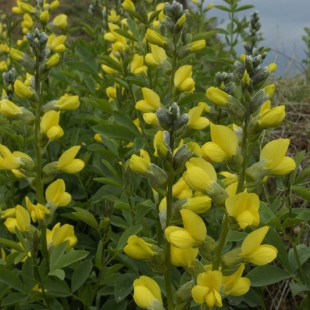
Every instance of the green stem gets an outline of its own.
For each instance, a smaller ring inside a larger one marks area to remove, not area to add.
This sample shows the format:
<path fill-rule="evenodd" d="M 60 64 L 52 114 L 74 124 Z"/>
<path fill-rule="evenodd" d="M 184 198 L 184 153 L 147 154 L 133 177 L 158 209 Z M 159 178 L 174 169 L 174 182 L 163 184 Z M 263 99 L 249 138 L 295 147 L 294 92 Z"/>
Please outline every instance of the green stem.
<path fill-rule="evenodd" d="M 168 310 L 173 310 L 174 306 L 172 293 L 171 274 L 171 259 L 170 244 L 166 238 L 165 245 L 165 265 L 166 265 L 164 273 L 165 284 L 166 290 L 167 304 Z M 173 158 L 172 156 L 168 163 L 166 171 L 168 174 L 167 194 L 166 198 L 167 202 L 166 217 L 166 226 L 167 228 L 170 224 L 172 210 L 173 200 L 172 192 L 174 175 L 172 168 L 173 164 Z M 170 146 L 171 152 L 173 155 L 174 147 L 174 131 L 173 126 L 170 132 Z"/>
<path fill-rule="evenodd" d="M 212 265 L 212 270 L 218 270 L 220 266 L 222 252 L 224 247 L 229 230 L 229 217 L 227 213 L 225 213 L 223 218 L 222 227 L 218 244 L 215 255 L 215 259 Z"/>
<path fill-rule="evenodd" d="M 46 261 L 46 265 L 50 264 L 49 263 L 49 257 L 47 247 L 46 229 L 47 229 L 45 221 L 44 223 L 41 223 L 40 227 L 41 235 L 40 240 L 41 244 L 41 248 L 42 254 Z"/>
<path fill-rule="evenodd" d="M 241 150 L 242 156 L 243 158 L 241 171 L 239 175 L 238 181 L 237 190 L 236 194 L 243 192 L 244 188 L 245 179 L 246 171 L 248 164 L 248 143 L 247 139 L 248 135 L 248 131 L 247 130 L 250 117 L 249 110 L 247 106 L 246 108 L 246 112 L 244 124 L 243 129 L 243 134 Z"/>
<path fill-rule="evenodd" d="M 47 296 L 46 296 L 44 287 L 43 282 L 41 278 L 40 273 L 38 269 L 38 267 L 36 264 L 34 267 L 34 271 L 39 281 L 40 287 L 42 291 L 43 300 L 45 301 L 47 309 L 51 309 Z"/>
<path fill-rule="evenodd" d="M 36 174 L 35 179 L 37 198 L 37 202 L 43 204 L 44 204 L 43 186 L 42 177 L 41 179 L 42 174 L 41 167 L 42 166 L 41 157 L 42 157 L 40 145 L 40 132 L 41 110 L 41 101 L 42 103 L 41 94 L 41 83 L 39 79 L 39 58 L 36 59 L 35 83 L 35 90 L 38 97 L 39 98 L 37 103 L 35 116 L 34 135 L 34 143 L 36 162 Z"/>

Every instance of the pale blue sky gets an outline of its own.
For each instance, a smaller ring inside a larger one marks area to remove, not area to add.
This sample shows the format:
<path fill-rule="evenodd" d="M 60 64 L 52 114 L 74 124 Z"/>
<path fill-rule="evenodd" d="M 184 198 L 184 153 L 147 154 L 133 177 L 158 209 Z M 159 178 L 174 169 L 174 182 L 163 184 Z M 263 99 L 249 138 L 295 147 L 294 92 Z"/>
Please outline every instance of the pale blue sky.
<path fill-rule="evenodd" d="M 245 0 L 240 2 L 240 5 L 253 4 L 255 8 L 240 12 L 240 16 L 246 14 L 247 18 L 255 10 L 259 11 L 261 23 L 262 24 L 261 31 L 265 40 L 262 44 L 273 49 L 269 54 L 266 60 L 266 64 L 270 62 L 276 61 L 279 67 L 278 74 L 284 75 L 282 74 L 294 73 L 296 70 L 295 65 L 279 53 L 283 53 L 289 57 L 291 57 L 300 63 L 305 57 L 304 50 L 306 47 L 305 43 L 302 41 L 301 36 L 305 34 L 303 27 L 310 27 L 310 0 Z M 208 14 L 209 17 L 215 16 L 219 17 L 219 20 L 227 20 L 227 13 L 214 8 Z M 227 5 L 223 0 L 211 0 L 212 3 L 216 4 Z M 242 47 L 239 52 L 243 52 Z"/>

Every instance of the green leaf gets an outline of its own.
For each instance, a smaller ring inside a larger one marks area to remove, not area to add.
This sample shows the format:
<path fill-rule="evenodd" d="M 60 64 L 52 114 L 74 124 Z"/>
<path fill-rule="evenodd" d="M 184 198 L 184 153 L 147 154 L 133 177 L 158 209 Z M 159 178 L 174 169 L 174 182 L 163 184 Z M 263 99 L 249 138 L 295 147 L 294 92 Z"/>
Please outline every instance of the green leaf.
<path fill-rule="evenodd" d="M 114 290 L 114 296 L 115 300 L 117 303 L 121 301 L 128 296 L 131 292 L 133 288 L 133 282 L 138 276 L 135 274 L 129 274 L 127 273 L 118 278 L 115 283 Z"/>
<path fill-rule="evenodd" d="M 44 288 L 47 290 L 45 294 L 49 296 L 56 297 L 65 297 L 71 295 L 70 289 L 67 283 L 66 282 L 61 280 L 57 277 L 48 277 L 44 283 Z"/>
<path fill-rule="evenodd" d="M 71 291 L 74 292 L 80 288 L 86 281 L 92 270 L 93 265 L 92 264 L 91 260 L 85 260 L 75 268 L 74 272 L 72 276 L 71 285 Z"/>
<path fill-rule="evenodd" d="M 133 226 L 126 229 L 121 236 L 118 242 L 117 248 L 119 249 L 123 249 L 123 248 L 127 242 L 128 238 L 132 235 L 134 235 L 138 233 L 138 232 L 142 230 L 142 225 L 138 224 L 140 225 Z"/>
<path fill-rule="evenodd" d="M 135 18 L 141 22 L 141 23 L 145 24 L 147 21 L 144 20 L 143 16 L 142 16 L 136 11 L 128 9 L 124 9 L 125 12 L 129 13 L 129 15 L 130 15 L 134 18 Z"/>
<path fill-rule="evenodd" d="M 206 99 L 206 97 L 205 93 L 194 93 L 192 94 L 186 95 L 180 99 L 179 98 L 178 104 L 179 106 L 188 105 L 194 103 L 196 103 L 205 99 Z"/>
<path fill-rule="evenodd" d="M 299 283 L 291 282 L 290 284 L 290 288 L 292 292 L 292 295 L 295 296 L 301 293 L 301 292 L 310 291 L 310 288 L 307 286 Z"/>
<path fill-rule="evenodd" d="M 54 269 L 60 269 L 80 260 L 84 258 L 89 255 L 89 252 L 87 251 L 81 250 L 77 250 L 71 249 L 68 253 L 62 256 L 58 261 L 54 267 Z"/>
<path fill-rule="evenodd" d="M 133 132 L 128 130 L 126 127 L 116 124 L 102 124 L 100 125 L 96 125 L 92 128 L 98 133 L 107 136 L 111 138 L 121 139 L 129 141 L 133 141 L 134 140 L 136 136 Z"/>
<path fill-rule="evenodd" d="M 142 136 L 141 135 L 138 129 L 129 116 L 123 113 L 116 111 L 114 111 L 113 114 L 115 121 L 118 124 L 124 126 L 138 137 Z"/>
<path fill-rule="evenodd" d="M 135 38 L 138 38 L 139 36 L 139 31 L 137 27 L 137 25 L 132 19 L 128 18 L 127 19 L 127 24 L 129 29 L 133 34 Z"/>
<path fill-rule="evenodd" d="M 246 233 L 237 231 L 230 231 L 228 234 L 227 238 L 227 242 L 236 242 L 244 240 L 244 239 L 247 235 Z"/>
<path fill-rule="evenodd" d="M 27 289 L 27 288 L 23 283 L 19 277 L 19 276 L 12 272 L 8 270 L 0 270 L 0 281 L 8 285 L 13 288 L 19 292 L 27 294 L 31 288 Z"/>
<path fill-rule="evenodd" d="M 94 71 L 98 73 L 98 64 L 94 57 L 89 50 L 84 47 L 81 45 L 76 45 L 75 50 L 76 52 Z"/>
<path fill-rule="evenodd" d="M 239 11 L 250 9 L 256 7 L 253 5 L 244 5 L 239 7 L 234 11 L 237 12 L 241 12 Z"/>
<path fill-rule="evenodd" d="M 135 42 L 138 42 L 138 40 L 132 35 L 125 30 L 121 29 L 122 28 L 119 28 L 112 30 L 117 33 L 126 38 Z"/>
<path fill-rule="evenodd" d="M 215 5 L 214 7 L 220 10 L 228 12 L 231 12 L 231 9 L 228 7 L 226 7 L 222 5 Z"/>
<path fill-rule="evenodd" d="M 6 239 L 4 238 L 0 238 L 0 244 L 4 247 L 10 247 L 8 248 L 13 249 L 19 252 L 23 252 L 24 250 L 19 244 L 11 240 Z"/>
<path fill-rule="evenodd" d="M 53 276 L 55 276 L 61 280 L 64 280 L 65 276 L 65 272 L 61 269 L 53 269 L 55 270 L 51 270 L 48 274 L 48 275 Z"/>
<path fill-rule="evenodd" d="M 308 178 L 310 177 L 310 166 L 307 167 L 300 172 L 295 179 L 293 184 L 295 185 L 300 183 L 304 181 Z"/>
<path fill-rule="evenodd" d="M 81 71 L 81 72 L 85 72 L 93 74 L 97 74 L 98 72 L 98 70 L 96 70 L 92 67 L 86 63 L 81 61 L 82 62 L 76 61 L 70 61 L 65 64 L 70 68 L 74 70 Z"/>
<path fill-rule="evenodd" d="M 206 40 L 218 33 L 218 31 L 217 30 L 213 30 L 211 31 L 203 32 L 196 34 L 193 36 L 193 40 L 191 41 L 195 41 L 203 39 Z"/>
<path fill-rule="evenodd" d="M 72 212 L 73 215 L 78 219 L 82 221 L 88 225 L 94 228 L 94 229 L 98 229 L 98 224 L 93 214 L 92 214 L 87 210 L 82 208 L 76 207 L 72 208 L 77 212 Z"/>
<path fill-rule="evenodd" d="M 259 266 L 255 268 L 247 274 L 247 278 L 249 278 L 251 282 L 251 286 L 254 287 L 260 287 L 272 284 L 281 281 L 290 277 L 290 274 L 284 270 L 278 267 L 270 265 L 265 265 L 263 266 Z"/>
<path fill-rule="evenodd" d="M 28 300 L 28 294 L 18 293 L 14 292 L 16 293 L 11 293 L 2 300 L 1 306 L 5 307 L 6 306 L 10 306 L 15 304 L 16 305 L 22 302 L 24 302 Z"/>
<path fill-rule="evenodd" d="M 292 186 L 291 188 L 293 191 L 295 193 L 300 197 L 308 201 L 309 203 L 310 201 L 310 189 L 300 186 Z"/>
<path fill-rule="evenodd" d="M 50 260 L 50 270 L 58 269 L 57 268 L 56 266 L 63 255 L 66 249 L 67 243 L 67 241 L 66 241 L 55 247 L 53 249 L 51 253 Z"/>
<path fill-rule="evenodd" d="M 298 244 L 296 247 L 298 258 L 299 262 L 301 266 L 309 259 L 310 255 L 310 248 L 303 244 Z M 289 250 L 288 257 L 291 268 L 291 269 L 294 273 L 298 268 L 298 263 L 295 256 L 294 250 L 293 248 Z"/>
<path fill-rule="evenodd" d="M 100 183 L 105 184 L 114 185 L 112 186 L 122 187 L 123 185 L 121 184 L 116 180 L 112 178 L 100 177 L 96 178 L 93 179 L 93 180 Z"/>
<path fill-rule="evenodd" d="M 102 55 L 99 56 L 99 61 L 104 64 L 113 69 L 117 71 L 122 71 L 122 67 L 120 63 L 117 61 L 108 56 Z"/>

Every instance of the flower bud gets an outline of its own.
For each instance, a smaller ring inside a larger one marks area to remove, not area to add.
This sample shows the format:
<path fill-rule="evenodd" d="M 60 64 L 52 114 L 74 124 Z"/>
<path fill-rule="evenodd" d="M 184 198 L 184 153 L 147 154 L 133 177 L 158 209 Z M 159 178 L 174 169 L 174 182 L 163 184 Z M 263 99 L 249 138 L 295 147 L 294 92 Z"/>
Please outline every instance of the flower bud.
<path fill-rule="evenodd" d="M 53 67 L 57 66 L 58 62 L 59 64 L 60 57 L 58 53 L 55 54 L 49 58 L 46 62 L 46 67 L 47 69 L 51 69 Z"/>
<path fill-rule="evenodd" d="M 146 171 L 146 173 L 145 174 L 149 181 L 152 188 L 156 190 L 158 192 L 164 195 L 165 195 L 166 191 L 168 177 L 165 171 L 156 165 L 151 163 L 149 166 L 150 170 L 151 171 Z"/>
<path fill-rule="evenodd" d="M 40 14 L 40 20 L 43 24 L 47 24 L 47 23 L 49 20 L 50 15 L 48 10 L 44 11 Z"/>
<path fill-rule="evenodd" d="M 185 164 L 185 163 L 190 157 L 192 153 L 188 150 L 187 145 L 184 144 L 179 148 L 173 158 L 173 167 L 175 171 L 179 171 L 178 170 L 183 168 Z"/>
<path fill-rule="evenodd" d="M 156 114 L 158 121 L 161 127 L 166 130 L 170 130 L 170 129 L 172 125 L 172 119 L 171 115 L 167 110 L 163 108 L 159 108 L 158 110 L 157 108 Z"/>
<path fill-rule="evenodd" d="M 194 52 L 198 51 L 202 49 L 206 46 L 206 41 L 204 39 L 200 40 L 194 41 L 189 44 L 189 48 L 190 52 Z"/>

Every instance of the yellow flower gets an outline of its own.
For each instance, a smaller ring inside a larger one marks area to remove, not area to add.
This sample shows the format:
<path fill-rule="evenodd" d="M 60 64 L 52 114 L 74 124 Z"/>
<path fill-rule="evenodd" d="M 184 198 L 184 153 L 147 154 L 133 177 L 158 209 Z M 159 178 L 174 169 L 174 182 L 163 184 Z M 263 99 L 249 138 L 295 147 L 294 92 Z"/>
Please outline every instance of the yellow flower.
<path fill-rule="evenodd" d="M 135 154 L 131 156 L 129 164 L 130 169 L 137 173 L 142 175 L 145 176 L 146 171 L 150 171 L 149 164 L 150 166 L 150 158 L 147 152 L 141 149 L 140 152 L 140 156 L 135 155 Z"/>
<path fill-rule="evenodd" d="M 186 209 L 182 209 L 180 212 L 182 217 L 183 223 L 184 228 L 179 227 L 175 226 L 170 226 L 165 229 L 165 234 L 168 241 L 171 244 L 182 249 L 187 249 L 193 247 L 199 247 L 202 243 L 206 236 L 207 230 L 205 225 L 202 219 L 196 214 L 190 210 Z"/>
<path fill-rule="evenodd" d="M 260 266 L 267 264 L 271 262 L 276 258 L 278 250 L 274 246 L 265 244 L 261 246 L 261 244 L 267 233 L 270 227 L 265 226 L 250 233 L 244 240 L 242 244 L 241 249 L 240 256 L 246 261 Z"/>
<path fill-rule="evenodd" d="M 57 27 L 63 29 L 65 29 L 66 28 L 68 23 L 67 22 L 67 15 L 63 14 L 61 14 L 57 16 L 53 19 L 53 24 Z"/>
<path fill-rule="evenodd" d="M 147 53 L 145 57 L 145 59 L 146 63 L 150 66 L 157 66 L 161 63 L 167 59 L 167 55 L 164 49 L 158 46 L 153 44 L 149 44 L 151 49 L 151 53 Z"/>
<path fill-rule="evenodd" d="M 147 29 L 146 33 L 145 38 L 149 43 L 160 46 L 161 47 L 165 46 L 167 42 L 167 39 L 163 36 L 157 32 L 151 29 Z"/>
<path fill-rule="evenodd" d="M 206 46 L 206 41 L 204 39 L 200 40 L 194 41 L 189 44 L 189 48 L 190 52 L 194 52 L 198 51 L 202 49 Z"/>
<path fill-rule="evenodd" d="M 29 4 L 23 2 L 19 2 L 18 7 L 23 11 L 21 12 L 28 13 L 33 13 L 37 10 L 34 7 Z"/>
<path fill-rule="evenodd" d="M 270 84 L 263 88 L 264 92 L 265 92 L 265 96 L 268 96 L 269 99 L 272 98 L 273 94 L 274 95 L 275 90 L 275 86 L 274 84 Z"/>
<path fill-rule="evenodd" d="M 79 100 L 79 96 L 75 95 L 76 96 L 72 95 L 65 94 L 65 95 L 61 97 L 56 101 L 55 106 L 58 110 L 65 111 L 70 111 L 75 109 L 79 107 L 80 103 Z"/>
<path fill-rule="evenodd" d="M 35 204 L 37 205 L 32 204 L 27 195 L 25 199 L 27 208 L 31 215 L 31 218 L 34 223 L 38 220 L 41 221 L 45 219 L 47 215 L 51 214 L 50 213 L 50 210 L 47 209 L 47 207 L 39 203 Z"/>
<path fill-rule="evenodd" d="M 18 117 L 18 115 L 22 114 L 22 112 L 21 108 L 16 105 L 12 102 L 7 99 L 2 99 L 0 102 L 0 111 L 2 115 L 8 118 L 14 118 Z"/>
<path fill-rule="evenodd" d="M 202 129 L 208 126 L 209 126 L 210 123 L 208 119 L 204 117 L 201 117 L 204 107 L 201 105 L 199 106 L 197 106 L 189 110 L 188 115 L 189 121 L 188 119 L 187 127 L 198 130 Z"/>
<path fill-rule="evenodd" d="M 43 116 L 40 123 L 40 129 L 41 133 L 44 133 L 48 138 L 49 139 L 53 141 L 58 139 L 63 136 L 64 133 L 62 128 L 59 125 L 59 120 L 60 112 L 57 112 L 52 110 L 47 112 L 43 115 Z"/>
<path fill-rule="evenodd" d="M 295 169 L 296 165 L 295 161 L 291 158 L 285 155 L 287 151 L 289 145 L 290 139 L 278 139 L 272 141 L 265 145 L 260 154 L 260 161 L 264 160 L 266 161 L 265 168 L 269 170 L 271 175 L 285 175 L 289 173 Z"/>
<path fill-rule="evenodd" d="M 222 272 L 215 270 L 216 271 L 208 270 L 208 271 L 198 274 L 197 281 L 197 285 L 193 287 L 192 292 L 192 296 L 195 302 L 199 304 L 204 304 L 205 302 L 210 309 L 215 306 L 220 307 L 222 306 L 222 298 L 219 292 L 221 288 L 222 282 Z"/>
<path fill-rule="evenodd" d="M 214 167 L 203 159 L 201 158 L 191 158 L 186 164 L 187 171 L 182 175 L 188 185 L 193 189 L 198 191 L 205 192 L 212 189 L 212 182 L 216 182 L 217 176 Z"/>
<path fill-rule="evenodd" d="M 243 295 L 247 293 L 250 287 L 250 281 L 247 277 L 242 277 L 242 273 L 245 268 L 244 264 L 241 264 L 237 271 L 231 275 L 227 276 L 223 276 L 222 281 L 223 285 L 225 286 L 224 291 L 226 295 L 239 296 Z"/>
<path fill-rule="evenodd" d="M 225 186 L 226 187 L 238 181 L 238 176 L 235 174 L 231 173 L 227 171 L 220 171 L 222 172 L 218 173 L 224 177 L 224 179 L 221 179 L 221 181 Z"/>
<path fill-rule="evenodd" d="M 154 138 L 153 145 L 155 151 L 154 154 L 155 157 L 161 157 L 165 158 L 168 155 L 169 149 L 164 140 L 165 131 L 161 130 L 160 130 L 155 134 Z"/>
<path fill-rule="evenodd" d="M 47 244 L 49 248 L 52 244 L 55 247 L 63 243 L 63 242 L 67 242 L 66 250 L 67 249 L 69 249 L 76 245 L 77 241 L 78 241 L 76 236 L 74 234 L 74 228 L 72 225 L 66 224 L 60 227 L 60 223 L 57 223 L 53 228 L 51 232 L 48 228 L 46 232 Z"/>
<path fill-rule="evenodd" d="M 277 64 L 275 63 L 270 63 L 267 67 L 269 72 L 273 73 L 274 72 L 277 70 Z"/>
<path fill-rule="evenodd" d="M 0 62 L 0 71 L 8 71 L 8 67 L 6 62 L 7 61 L 3 60 L 1 61 Z M 1 44 L 0 46 L 0 51 L 1 49 Z"/>
<path fill-rule="evenodd" d="M 237 136 L 234 131 L 229 128 L 225 126 L 211 124 L 210 126 L 211 136 L 212 142 L 208 142 L 202 146 L 201 151 L 202 157 L 206 160 L 212 162 L 216 162 L 216 163 L 230 160 L 237 152 L 238 144 L 238 140 Z"/>
<path fill-rule="evenodd" d="M 189 187 L 185 181 L 183 177 L 181 177 L 173 186 L 172 190 L 172 194 L 174 198 L 178 199 L 189 198 L 193 196 L 192 192 Z"/>
<path fill-rule="evenodd" d="M 45 195 L 47 202 L 48 205 L 52 204 L 54 206 L 60 207 L 67 206 L 71 201 L 71 196 L 69 193 L 65 191 L 66 189 L 64 180 L 60 179 L 57 179 L 57 180 L 50 184 L 47 188 L 45 192 Z"/>
<path fill-rule="evenodd" d="M 236 195 L 228 197 L 225 202 L 226 207 L 228 214 L 236 219 L 240 227 L 240 228 L 244 229 L 248 226 L 257 226 L 259 223 L 259 207 L 260 203 L 259 198 L 255 193 L 247 193 L 243 192 Z"/>
<path fill-rule="evenodd" d="M 17 96 L 21 98 L 27 98 L 32 99 L 34 97 L 34 93 L 32 89 L 24 84 L 23 82 L 19 80 L 15 80 L 14 85 L 14 91 Z"/>
<path fill-rule="evenodd" d="M 100 133 L 99 135 L 98 133 L 94 135 L 94 140 L 98 143 L 102 143 L 102 139 L 100 135 Z"/>
<path fill-rule="evenodd" d="M 0 158 L 0 169 L 12 170 L 13 169 L 18 169 L 22 167 L 27 168 L 30 170 L 34 167 L 34 164 L 31 158 L 31 157 L 24 153 L 23 152 L 15 151 L 12 154 L 11 152 L 8 148 L 3 145 L 0 144 L 0 152 L 2 156 L 2 158 Z"/>
<path fill-rule="evenodd" d="M 136 109 L 144 113 L 151 112 L 155 112 L 160 106 L 161 105 L 160 98 L 154 91 L 148 88 L 144 87 L 143 86 L 142 91 L 144 99 L 137 102 L 135 106 Z"/>
<path fill-rule="evenodd" d="M 41 12 L 40 17 L 40 21 L 44 24 L 45 24 L 49 21 L 50 15 L 48 10 Z"/>
<path fill-rule="evenodd" d="M 33 21 L 32 17 L 28 14 L 24 14 L 22 25 L 23 28 L 22 31 L 25 35 L 28 31 L 29 32 L 33 25 Z"/>
<path fill-rule="evenodd" d="M 229 101 L 230 95 L 223 91 L 218 88 L 214 87 L 209 87 L 206 92 L 207 98 L 214 104 L 218 106 L 225 107 L 227 102 Z"/>
<path fill-rule="evenodd" d="M 124 247 L 124 251 L 129 258 L 147 260 L 153 258 L 154 254 L 155 256 L 155 252 L 152 248 L 152 245 L 146 242 L 141 238 L 135 235 L 133 235 L 129 237 L 127 241 L 127 245 Z"/>
<path fill-rule="evenodd" d="M 84 168 L 85 164 L 81 159 L 75 159 L 76 154 L 77 154 L 80 149 L 81 146 L 73 146 L 62 154 L 59 159 L 57 163 L 57 169 L 60 171 L 70 173 L 76 173 L 80 171 Z"/>
<path fill-rule="evenodd" d="M 58 62 L 59 64 L 60 57 L 58 53 L 55 54 L 51 56 L 51 57 L 47 59 L 46 64 L 46 68 L 49 69 L 53 67 L 57 66 Z"/>
<path fill-rule="evenodd" d="M 182 205 L 182 208 L 185 208 L 190 210 L 196 213 L 197 214 L 202 214 L 208 211 L 211 207 L 211 198 L 207 196 L 198 196 L 196 197 L 188 198 L 186 202 Z"/>
<path fill-rule="evenodd" d="M 52 34 L 48 36 L 48 40 L 47 44 L 51 51 L 55 53 L 62 53 L 65 49 L 64 41 L 65 41 L 67 37 L 64 35 L 57 36 L 54 34 Z"/>
<path fill-rule="evenodd" d="M 148 113 L 143 113 L 143 119 L 146 123 L 150 125 L 159 126 L 159 124 L 158 119 L 156 113 L 150 112 L 146 112 Z"/>
<path fill-rule="evenodd" d="M 181 266 L 185 268 L 189 268 L 193 266 L 194 266 L 195 260 L 197 256 L 199 251 L 198 248 L 189 248 L 183 249 L 170 245 L 170 260 L 172 265 L 177 266 Z"/>
<path fill-rule="evenodd" d="M 146 73 L 147 67 L 143 65 L 143 62 L 144 60 L 142 55 L 134 54 L 133 59 L 130 65 L 130 69 L 131 73 L 139 75 L 143 73 Z"/>
<path fill-rule="evenodd" d="M 122 4 L 122 7 L 129 10 L 135 10 L 135 8 L 134 3 L 130 0 L 124 0 Z"/>
<path fill-rule="evenodd" d="M 175 73 L 174 80 L 174 86 L 180 91 L 189 93 L 194 91 L 195 89 L 195 83 L 191 76 L 192 76 L 192 66 L 188 65 L 183 65 L 185 66 L 181 66 Z"/>
<path fill-rule="evenodd" d="M 264 128 L 272 128 L 276 127 L 284 120 L 285 116 L 285 106 L 283 105 L 278 106 L 270 109 L 270 100 L 267 100 L 262 106 L 260 112 L 261 115 L 259 116 L 258 123 L 259 127 Z M 269 104 L 269 109 L 268 107 Z"/>
<path fill-rule="evenodd" d="M 117 15 L 117 14 L 114 8 L 113 7 L 110 11 L 110 13 L 108 17 L 108 22 L 118 23 L 120 20 L 120 15 Z"/>
<path fill-rule="evenodd" d="M 19 205 L 17 205 L 16 208 L 15 218 L 7 218 L 4 224 L 11 233 L 15 234 L 15 227 L 17 227 L 19 231 L 23 233 L 29 231 L 30 223 L 30 215 L 28 211 L 26 209 Z"/>
<path fill-rule="evenodd" d="M 140 278 L 135 280 L 133 283 L 134 291 L 133 297 L 135 302 L 138 306 L 139 307 L 143 309 L 153 309 L 164 310 L 162 303 L 161 291 L 157 283 L 152 279 L 146 276 L 140 276 Z"/>

